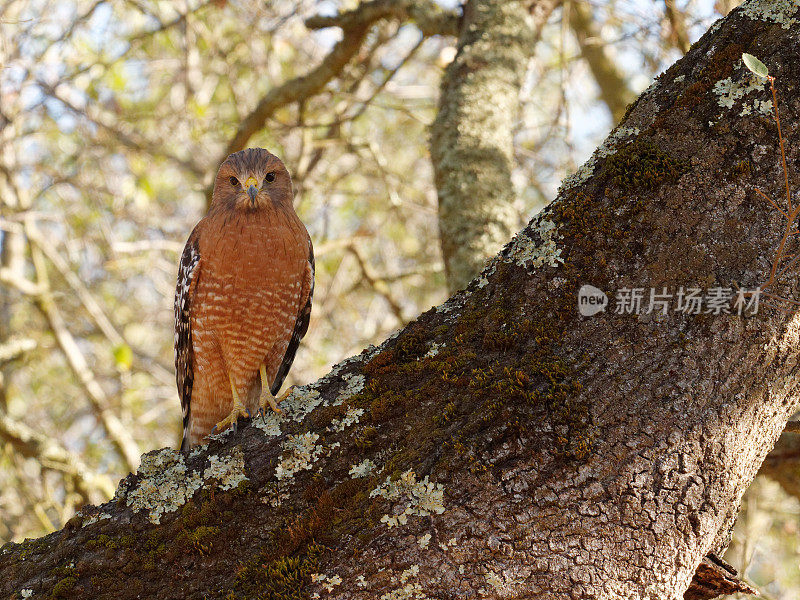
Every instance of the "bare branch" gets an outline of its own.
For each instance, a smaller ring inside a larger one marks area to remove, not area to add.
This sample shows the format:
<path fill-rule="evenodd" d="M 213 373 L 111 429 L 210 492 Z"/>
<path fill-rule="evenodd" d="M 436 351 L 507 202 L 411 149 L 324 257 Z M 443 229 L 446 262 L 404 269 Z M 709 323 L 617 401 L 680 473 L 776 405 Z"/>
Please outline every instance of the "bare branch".
<path fill-rule="evenodd" d="M 670 34 L 669 36 L 671 44 L 680 50 L 684 54 L 689 51 L 691 45 L 688 34 L 685 21 L 685 16 L 676 5 L 675 0 L 664 0 L 665 9 L 665 13 L 670 25 Z"/>
<path fill-rule="evenodd" d="M 593 18 L 591 6 L 584 2 L 577 1 L 565 6 L 569 16 L 569 22 L 581 51 L 581 56 L 585 60 L 600 91 L 600 98 L 606 105 L 612 116 L 614 123 L 619 122 L 624 115 L 628 105 L 636 98 L 617 66 L 608 54 L 600 32 Z"/>
<path fill-rule="evenodd" d="M 328 27 L 339 27 L 346 29 L 357 26 L 361 23 L 387 18 L 394 18 L 402 21 L 411 20 L 419 27 L 424 36 L 441 35 L 458 36 L 459 17 L 455 12 L 446 10 L 434 2 L 427 0 L 405 0 L 401 1 L 389 0 L 376 0 L 363 3 L 357 8 L 334 16 L 315 16 L 306 20 L 306 26 L 310 29 L 320 29 Z"/>

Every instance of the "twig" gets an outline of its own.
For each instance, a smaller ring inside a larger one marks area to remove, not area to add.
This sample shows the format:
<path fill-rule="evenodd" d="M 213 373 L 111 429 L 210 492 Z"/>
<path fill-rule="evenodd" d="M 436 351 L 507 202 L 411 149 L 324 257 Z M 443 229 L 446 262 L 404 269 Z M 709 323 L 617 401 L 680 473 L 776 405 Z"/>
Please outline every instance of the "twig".
<path fill-rule="evenodd" d="M 36 347 L 37 344 L 35 340 L 31 338 L 13 338 L 1 344 L 0 345 L 0 366 L 1 366 L 11 361 L 15 360 Z"/>
<path fill-rule="evenodd" d="M 362 2 L 356 9 L 332 16 L 315 16 L 306 20 L 305 25 L 310 29 L 320 29 L 328 27 L 352 28 L 366 21 L 375 21 L 386 18 L 393 18 L 401 20 L 413 20 L 425 36 L 440 35 L 457 36 L 459 31 L 459 16 L 453 11 L 447 11 L 436 3 L 429 0 L 375 0 L 368 2 Z"/>
<path fill-rule="evenodd" d="M 113 323 L 94 296 L 82 281 L 77 276 L 54 246 L 47 241 L 40 233 L 33 220 L 29 220 L 26 226 L 26 234 L 30 242 L 36 245 L 44 254 L 71 288 L 94 322 L 106 338 L 115 346 L 128 346 L 134 353 L 134 357 L 142 368 L 157 376 L 163 382 L 174 380 L 172 372 L 159 363 L 157 359 L 144 353 L 126 338 Z"/>
<path fill-rule="evenodd" d="M 768 196 L 758 188 L 755 188 L 755 191 L 768 201 L 774 207 L 780 212 L 788 219 L 791 217 L 781 208 Z"/>
<path fill-rule="evenodd" d="M 391 296 L 389 287 L 386 281 L 372 273 L 370 268 L 355 245 L 351 245 L 347 248 L 355 258 L 364 279 L 370 286 L 375 291 L 383 297 L 389 306 L 392 312 L 402 326 L 406 322 L 403 316 L 401 307 Z"/>
<path fill-rule="evenodd" d="M 773 105 L 778 131 L 782 162 L 786 189 L 787 203 L 790 212 L 792 212 L 792 205 L 789 185 L 787 164 L 785 154 L 784 145 L 780 123 L 776 91 L 774 84 L 775 77 L 769 75 L 770 86 L 773 98 Z"/>

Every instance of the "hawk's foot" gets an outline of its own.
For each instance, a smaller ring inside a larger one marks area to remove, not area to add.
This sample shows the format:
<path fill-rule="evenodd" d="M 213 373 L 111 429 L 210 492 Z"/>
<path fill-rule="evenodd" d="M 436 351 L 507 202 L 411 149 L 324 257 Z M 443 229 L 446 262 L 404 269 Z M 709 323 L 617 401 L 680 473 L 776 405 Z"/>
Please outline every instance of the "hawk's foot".
<path fill-rule="evenodd" d="M 268 407 L 276 413 L 283 414 L 283 410 L 278 405 L 281 401 L 285 400 L 294 388 L 296 386 L 291 386 L 283 393 L 277 397 L 273 396 L 269 390 L 262 391 L 260 402 L 259 414 L 264 415 L 266 414 L 266 408 Z"/>
<path fill-rule="evenodd" d="M 236 433 L 238 422 L 240 418 L 250 418 L 251 414 L 249 410 L 244 407 L 241 403 L 236 403 L 228 416 L 216 424 L 210 433 L 214 434 L 225 430 L 232 425 Z"/>

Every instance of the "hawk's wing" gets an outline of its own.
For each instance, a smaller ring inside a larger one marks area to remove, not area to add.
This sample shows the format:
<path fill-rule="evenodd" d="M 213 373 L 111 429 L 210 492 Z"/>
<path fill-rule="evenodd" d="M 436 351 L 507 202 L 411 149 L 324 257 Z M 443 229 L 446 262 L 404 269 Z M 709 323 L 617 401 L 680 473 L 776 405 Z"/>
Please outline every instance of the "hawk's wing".
<path fill-rule="evenodd" d="M 191 407 L 191 399 L 194 376 L 194 359 L 192 342 L 191 319 L 191 306 L 200 272 L 200 255 L 199 251 L 197 229 L 190 235 L 182 254 L 179 267 L 175 297 L 175 334 L 174 338 L 176 377 L 177 386 L 181 401 L 183 416 L 183 430 L 181 446 L 181 451 L 188 449 Z"/>
<path fill-rule="evenodd" d="M 300 308 L 289 344 L 283 359 L 279 367 L 274 381 L 270 389 L 274 397 L 280 389 L 293 362 L 300 341 L 306 333 L 309 325 L 314 287 L 315 262 L 312 241 L 308 238 L 309 253 L 301 289 Z"/>

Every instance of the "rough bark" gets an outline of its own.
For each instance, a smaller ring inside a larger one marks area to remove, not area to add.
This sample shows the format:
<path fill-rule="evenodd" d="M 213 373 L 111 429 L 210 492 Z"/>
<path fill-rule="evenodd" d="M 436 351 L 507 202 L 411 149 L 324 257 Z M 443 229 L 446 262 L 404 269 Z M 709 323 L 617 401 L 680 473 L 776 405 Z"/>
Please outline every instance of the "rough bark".
<path fill-rule="evenodd" d="M 725 548 L 742 494 L 798 403 L 798 321 L 794 314 L 764 309 L 754 316 L 698 314 L 580 316 L 576 308 L 577 289 L 588 282 L 610 293 L 623 287 L 738 286 L 749 289 L 764 281 L 784 226 L 780 213 L 753 192 L 754 185 L 779 199 L 782 179 L 774 123 L 768 116 L 740 110 L 768 93 L 755 89 L 729 103 L 726 97 L 746 83 L 740 52 L 756 53 L 778 78 L 785 137 L 792 141 L 798 132 L 800 64 L 795 58 L 798 24 L 777 6 L 752 3 L 736 10 L 645 93 L 593 159 L 563 186 L 556 200 L 526 227 L 465 290 L 421 316 L 393 338 L 337 366 L 326 378 L 296 391 L 285 404 L 286 415 L 223 437 L 185 457 L 167 449 L 145 455 L 138 473 L 125 479 L 112 502 L 85 512 L 53 535 L 0 549 L 0 594 L 86 598 L 379 598 L 529 598 L 676 599 L 683 596 L 703 558 Z M 796 299 L 797 283 L 772 290 Z M 788 164 L 796 165 L 800 152 L 788 144 Z"/>
<path fill-rule="evenodd" d="M 536 42 L 547 19 L 559 0 L 540 0 L 534 1 L 471 0 L 465 4 L 456 57 L 446 70 L 442 80 L 438 114 L 432 126 L 430 147 L 438 196 L 440 238 L 448 287 L 452 291 L 463 288 L 482 268 L 488 258 L 495 254 L 516 229 L 515 192 L 511 177 L 513 162 L 513 130 L 518 117 L 520 89 Z"/>

